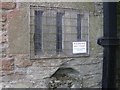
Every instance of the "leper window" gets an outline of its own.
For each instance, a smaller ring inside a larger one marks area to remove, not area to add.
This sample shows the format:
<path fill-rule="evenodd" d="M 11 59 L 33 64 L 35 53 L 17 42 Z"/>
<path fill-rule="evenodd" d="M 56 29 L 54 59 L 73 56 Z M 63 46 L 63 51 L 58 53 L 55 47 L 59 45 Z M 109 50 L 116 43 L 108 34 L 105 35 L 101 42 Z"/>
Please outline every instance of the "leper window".
<path fill-rule="evenodd" d="M 30 51 L 31 59 L 48 58 L 68 57 L 73 57 L 87 55 L 89 54 L 89 14 L 86 12 L 83 13 L 78 10 L 79 9 L 64 8 L 52 7 L 34 6 L 31 5 L 30 8 Z"/>

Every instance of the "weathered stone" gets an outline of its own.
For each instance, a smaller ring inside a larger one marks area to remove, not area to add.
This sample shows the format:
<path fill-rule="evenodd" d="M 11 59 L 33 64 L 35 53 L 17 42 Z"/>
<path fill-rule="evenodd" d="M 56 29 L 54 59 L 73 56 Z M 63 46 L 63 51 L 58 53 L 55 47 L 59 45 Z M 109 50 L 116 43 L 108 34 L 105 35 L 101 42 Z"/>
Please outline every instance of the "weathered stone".
<path fill-rule="evenodd" d="M 0 56 L 0 57 L 4 58 L 8 55 L 6 53 L 2 53 Z"/>
<path fill-rule="evenodd" d="M 17 60 L 15 61 L 15 65 L 20 68 L 24 68 L 32 65 L 32 62 L 29 60 L 24 60 L 20 59 L 22 60 Z"/>
<path fill-rule="evenodd" d="M 11 75 L 14 74 L 14 71 L 2 71 L 2 75 L 1 76 Z"/>
<path fill-rule="evenodd" d="M 5 82 L 18 81 L 24 79 L 25 75 L 24 74 L 12 73 L 14 74 L 5 75 L 2 77 L 2 81 Z"/>
<path fill-rule="evenodd" d="M 2 67 L 2 61 L 0 59 L 0 73 L 1 75 Z"/>
<path fill-rule="evenodd" d="M 18 88 L 28 88 L 30 87 L 24 84 L 20 83 L 19 84 L 15 84 L 15 86 L 13 87 Z"/>
<path fill-rule="evenodd" d="M 26 75 L 27 69 L 28 68 L 18 68 L 17 65 L 14 71 L 15 74 Z"/>
<path fill-rule="evenodd" d="M 32 61 L 28 59 L 28 55 L 22 54 L 20 54 L 16 56 L 15 61 L 15 66 L 17 66 L 19 68 L 24 68 L 32 65 Z"/>
<path fill-rule="evenodd" d="M 14 80 L 8 83 L 11 83 L 12 87 L 17 88 L 32 88 L 34 83 L 34 81 L 24 80 L 26 79 L 23 79 L 19 80 Z"/>
<path fill-rule="evenodd" d="M 36 84 L 35 84 L 34 88 L 47 88 L 46 84 L 47 82 L 47 80 L 46 79 L 43 79 L 35 81 Z"/>
<path fill-rule="evenodd" d="M 29 38 L 29 34 L 27 30 L 29 30 L 28 27 L 28 25 L 25 25 L 27 20 L 28 20 L 28 16 L 29 17 L 27 13 L 27 10 L 26 12 L 24 8 L 22 9 L 17 10 L 19 9 L 17 9 L 13 11 L 9 12 L 8 17 L 8 21 L 7 19 L 8 23 L 8 28 L 9 42 L 9 49 L 10 49 L 9 53 L 20 54 L 28 53 L 29 51 L 29 43 L 31 42 L 27 42 L 30 40 L 28 40 Z M 21 45 L 20 43 L 21 41 Z"/>
<path fill-rule="evenodd" d="M 87 76 L 83 78 L 83 88 L 88 88 L 93 87 L 100 88 L 101 84 L 100 86 L 101 79 L 102 81 L 102 76 L 99 74 L 95 74 L 93 75 Z"/>
<path fill-rule="evenodd" d="M 2 62 L 2 70 L 6 71 L 10 71 L 14 69 L 14 59 L 12 58 L 4 58 L 6 59 L 2 59 L 1 64 Z"/>
<path fill-rule="evenodd" d="M 2 23 L 1 31 L 2 29 L 2 31 L 6 31 L 5 24 Z"/>
<path fill-rule="evenodd" d="M 7 15 L 5 13 L 1 13 L 3 14 L 0 14 L 1 20 L 0 18 L 0 22 L 5 22 L 7 19 Z"/>
<path fill-rule="evenodd" d="M 0 89 L 4 88 L 1 86 L 3 86 L 1 81 L 0 85 Z"/>
<path fill-rule="evenodd" d="M 30 67 L 27 69 L 27 73 L 26 78 L 31 79 L 32 78 L 34 80 L 40 80 L 41 79 L 50 77 L 58 68 L 59 67 Z"/>
<path fill-rule="evenodd" d="M 6 23 L 5 22 L 1 22 L 0 25 L 1 23 L 2 31 L 5 31 L 3 29 L 7 28 L 5 27 Z"/>
<path fill-rule="evenodd" d="M 4 87 L 21 88 L 35 87 L 36 88 L 46 88 L 47 84 L 49 83 L 56 87 L 57 86 L 59 87 L 57 88 L 69 87 L 73 88 L 86 87 L 91 87 L 97 83 L 101 81 L 102 71 L 102 50 L 96 43 L 97 38 L 101 36 L 102 34 L 102 17 L 95 16 L 92 14 L 97 11 L 93 9 L 95 4 L 93 3 L 85 3 L 81 5 L 80 4 L 82 3 L 62 3 L 64 4 L 58 3 L 44 3 L 44 5 L 41 3 L 36 3 L 36 5 L 40 5 L 50 7 L 54 6 L 64 8 L 68 7 L 69 8 L 77 8 L 83 11 L 88 11 L 92 12 L 91 17 L 90 15 L 89 21 L 90 27 L 88 27 L 90 32 L 89 34 L 90 36 L 90 56 L 88 57 L 81 57 L 75 58 L 69 57 L 64 59 L 62 58 L 55 59 L 51 58 L 49 59 L 35 60 L 31 60 L 35 62 L 32 64 L 33 63 L 29 60 L 30 52 L 30 29 L 33 29 L 31 33 L 34 33 L 34 26 L 32 22 L 30 25 L 29 21 L 33 21 L 34 23 L 34 17 L 30 17 L 29 15 L 30 11 L 28 3 L 20 3 L 18 8 L 17 9 L 11 10 L 8 12 L 7 17 L 7 22 L 1 22 L 5 24 L 3 26 L 2 24 L 4 30 L 7 30 L 7 34 L 9 38 L 9 43 L 8 51 L 9 55 L 5 53 L 7 56 L 12 55 L 14 55 L 15 59 L 15 68 L 13 74 L 10 74 L 9 71 L 4 71 L 4 75 L 3 77 L 7 80 L 4 80 Z M 55 26 L 51 27 L 43 26 L 42 28 L 44 29 L 43 32 L 49 28 L 48 33 L 52 33 L 56 32 Z M 57 36 L 51 36 L 49 38 L 47 33 L 46 35 L 47 37 L 43 37 L 43 42 L 44 44 L 44 40 L 52 40 Z M 55 76 L 57 72 L 60 76 L 62 72 L 63 73 L 67 74 L 63 77 L 61 76 L 57 79 L 53 77 L 51 79 L 50 76 Z M 74 33 L 78 33 L 76 31 L 72 30 L 71 26 L 70 28 L 66 29 L 68 33 L 70 32 Z M 45 44 L 48 45 L 48 48 L 53 47 L 56 49 L 56 43 L 52 44 Z M 71 71 L 70 69 L 60 70 L 57 69 L 62 67 L 75 69 Z M 91 77 L 92 75 L 98 73 L 99 73 L 100 76 Z M 73 40 L 75 37 L 72 38 L 70 34 L 69 36 L 70 36 L 69 40 Z M 86 78 L 85 76 L 89 74 L 90 78 Z M 50 83 L 51 80 L 56 81 Z M 72 14 L 72 19 L 75 15 L 77 14 L 73 15 Z M 52 22 L 53 26 L 56 23 Z M 78 73 L 77 74 L 74 70 L 78 71 Z M 77 21 L 73 23 L 76 25 Z M 86 79 L 81 80 L 81 78 L 85 78 Z M 65 34 L 64 39 L 67 37 Z M 46 19 L 42 21 L 46 22 Z M 13 77 L 11 78 L 7 78 L 8 75 L 8 77 Z M 86 33 L 86 31 L 84 32 L 81 33 Z M 33 52 L 35 51 L 32 48 Z M 58 84 L 62 84 L 63 85 L 58 85 Z M 101 16 L 101 14 L 97 14 L 99 15 Z M 44 49 L 44 45 L 43 43 L 43 47 Z M 91 9 L 88 8 L 92 7 Z M 72 46 L 72 43 L 68 43 L 71 44 Z M 55 54 L 56 52 L 56 50 L 55 49 Z M 65 46 L 68 47 L 68 45 Z M 69 47 L 72 48 L 72 47 L 73 46 Z M 72 52 L 73 51 L 69 52 L 72 53 Z M 6 11 L 9 9 L 5 10 Z M 31 20 L 29 19 L 32 18 Z M 100 55 L 98 54 L 101 53 Z"/>
<path fill-rule="evenodd" d="M 16 3 L 10 2 L 3 2 L 1 3 L 0 4 L 0 9 L 11 10 L 9 9 L 14 9 L 16 7 Z"/>
<path fill-rule="evenodd" d="M 1 36 L 0 39 L 0 43 L 6 43 L 7 41 L 6 37 L 5 36 Z"/>
<path fill-rule="evenodd" d="M 59 68 L 51 77 L 51 79 L 49 83 L 48 82 L 48 87 L 51 88 L 63 88 L 61 87 L 67 88 L 71 88 L 72 87 L 77 88 L 81 88 L 80 83 L 81 85 L 81 81 L 79 77 L 79 72 L 75 70 L 72 68 Z"/>

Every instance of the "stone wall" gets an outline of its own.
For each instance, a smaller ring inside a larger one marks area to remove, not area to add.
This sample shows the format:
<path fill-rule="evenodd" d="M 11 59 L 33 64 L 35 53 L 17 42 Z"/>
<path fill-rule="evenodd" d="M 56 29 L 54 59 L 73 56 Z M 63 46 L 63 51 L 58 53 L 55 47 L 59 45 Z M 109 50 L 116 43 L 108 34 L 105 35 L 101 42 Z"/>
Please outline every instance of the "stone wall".
<path fill-rule="evenodd" d="M 3 38 L 0 38 L 0 48 L 2 48 L 2 51 L 0 52 L 1 58 L 0 62 L 1 66 L 1 70 L 2 86 L 4 88 L 55 88 L 59 87 L 59 88 L 63 87 L 72 88 L 86 88 L 86 87 L 90 88 L 101 87 L 102 73 L 102 47 L 100 47 L 97 43 L 97 39 L 102 36 L 102 25 L 103 27 L 102 20 L 103 16 L 102 15 L 102 4 L 100 3 L 67 3 L 69 2 L 63 3 L 36 3 L 36 4 L 48 6 L 50 5 L 54 6 L 65 7 L 69 7 L 78 8 L 83 11 L 87 11 L 90 13 L 89 20 L 90 21 L 89 26 L 90 34 L 89 32 L 90 40 L 90 55 L 86 57 L 74 58 L 66 58 L 62 59 L 58 58 L 56 59 L 52 58 L 50 59 L 34 60 L 30 60 L 30 54 L 29 43 L 30 43 L 29 39 L 30 35 L 29 30 L 29 3 L 16 3 L 10 2 L 12 3 L 5 2 L 7 3 L 2 2 L 4 3 L 0 3 L 1 15 L 2 17 L 0 21 L 2 30 L 1 28 L 0 34 Z"/>

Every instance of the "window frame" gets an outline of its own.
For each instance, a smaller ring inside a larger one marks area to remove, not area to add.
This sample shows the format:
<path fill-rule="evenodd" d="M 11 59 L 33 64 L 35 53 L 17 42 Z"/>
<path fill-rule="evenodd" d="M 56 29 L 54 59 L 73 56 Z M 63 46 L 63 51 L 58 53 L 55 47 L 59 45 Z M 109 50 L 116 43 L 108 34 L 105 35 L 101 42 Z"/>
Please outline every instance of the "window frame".
<path fill-rule="evenodd" d="M 83 57 L 88 57 L 90 55 L 89 52 L 89 12 L 85 12 L 87 14 L 88 22 L 87 21 L 88 25 L 88 29 L 87 32 L 88 30 L 87 35 L 87 41 L 83 40 L 78 40 L 81 41 L 85 41 L 87 44 L 87 53 L 76 54 L 68 55 L 64 55 L 64 52 L 59 53 L 61 52 L 57 53 L 56 51 L 56 55 L 50 56 L 44 56 L 44 52 L 43 54 L 42 51 L 40 55 L 35 55 L 35 53 L 31 52 L 31 47 L 33 50 L 33 46 L 31 46 L 31 43 L 34 43 L 32 42 L 31 41 L 32 37 L 31 39 L 31 22 L 29 26 L 30 26 L 30 58 L 31 60 L 44 59 L 50 59 L 65 58 L 76 58 L 80 57 L 78 58 Z M 34 12 L 36 10 L 32 8 L 34 7 L 37 8 L 39 7 L 38 11 L 39 10 L 44 10 L 42 9 L 46 8 L 50 9 L 51 7 L 50 8 L 45 6 L 31 5 L 29 6 L 30 10 L 30 23 L 31 21 L 31 8 Z M 78 10 L 80 13 L 80 15 L 84 15 L 84 12 L 82 13 L 79 9 L 67 8 L 53 7 L 51 8 L 55 9 L 59 9 L 58 8 L 62 11 L 71 10 Z M 81 33 L 81 36 L 80 36 L 82 39 L 82 29 L 80 33 Z M 78 35 L 77 33 L 76 37 Z M 73 49 L 72 47 L 71 49 Z"/>

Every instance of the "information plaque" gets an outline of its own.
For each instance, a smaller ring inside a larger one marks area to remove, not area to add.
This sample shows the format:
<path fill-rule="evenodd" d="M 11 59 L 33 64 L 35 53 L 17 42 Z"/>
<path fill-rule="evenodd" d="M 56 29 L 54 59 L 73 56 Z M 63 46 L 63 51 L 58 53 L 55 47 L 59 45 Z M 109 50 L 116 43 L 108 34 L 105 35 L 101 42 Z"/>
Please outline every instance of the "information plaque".
<path fill-rule="evenodd" d="M 87 42 L 83 41 L 79 41 L 81 42 L 73 42 L 73 54 L 76 54 L 87 53 Z"/>

